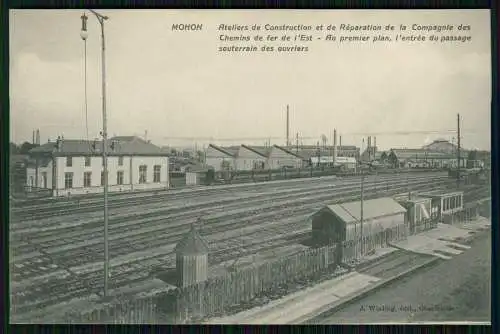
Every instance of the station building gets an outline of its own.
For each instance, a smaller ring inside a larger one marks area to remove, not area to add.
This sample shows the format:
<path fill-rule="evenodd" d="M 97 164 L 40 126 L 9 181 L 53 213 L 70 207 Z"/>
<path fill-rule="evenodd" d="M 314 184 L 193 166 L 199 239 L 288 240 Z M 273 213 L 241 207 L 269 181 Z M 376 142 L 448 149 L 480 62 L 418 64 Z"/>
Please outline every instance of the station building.
<path fill-rule="evenodd" d="M 66 196 L 76 194 L 98 193 L 103 191 L 104 179 L 102 151 L 103 147 L 103 141 L 96 141 L 74 140 L 60 138 L 55 142 L 49 142 L 29 151 L 29 163 L 26 170 L 28 190 L 41 189 L 49 189 L 53 196 Z M 154 189 L 165 189 L 169 187 L 169 169 L 168 158 L 165 152 L 158 147 L 140 138 L 131 136 L 132 137 L 115 137 L 108 140 L 108 191 L 113 192 Z"/>

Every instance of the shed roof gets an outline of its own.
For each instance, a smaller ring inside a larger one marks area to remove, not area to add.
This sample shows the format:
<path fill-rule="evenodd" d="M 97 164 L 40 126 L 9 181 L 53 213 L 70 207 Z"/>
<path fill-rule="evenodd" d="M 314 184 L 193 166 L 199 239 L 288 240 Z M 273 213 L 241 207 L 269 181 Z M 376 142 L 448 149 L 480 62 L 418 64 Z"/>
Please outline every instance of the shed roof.
<path fill-rule="evenodd" d="M 363 220 L 369 220 L 385 216 L 396 214 L 405 213 L 406 209 L 393 199 L 388 197 L 376 199 L 365 200 L 363 204 Z M 347 224 L 349 223 L 358 222 L 361 220 L 361 202 L 359 201 L 324 206 L 319 212 L 328 212 L 335 215 Z"/>
<path fill-rule="evenodd" d="M 220 152 L 225 154 L 229 156 L 236 157 L 238 152 L 240 148 L 240 146 L 237 146 L 221 147 L 213 144 L 209 144 L 209 147 L 211 147 Z"/>
<path fill-rule="evenodd" d="M 464 192 L 462 191 L 450 191 L 438 190 L 434 190 L 432 191 L 424 192 L 420 192 L 419 191 L 418 196 L 425 197 L 447 197 L 449 196 L 462 194 L 462 196 Z"/>
<path fill-rule="evenodd" d="M 208 244 L 199 234 L 194 224 L 192 224 L 191 228 L 187 234 L 183 237 L 175 247 L 175 251 L 177 255 L 201 255 L 208 254 L 209 250 Z"/>
<path fill-rule="evenodd" d="M 285 147 L 277 145 L 272 145 L 276 148 L 284 152 L 293 156 L 301 159 L 302 157 L 297 154 L 299 153 L 295 153 L 293 148 L 291 147 Z"/>
<path fill-rule="evenodd" d="M 259 146 L 250 146 L 242 144 L 241 146 L 261 156 L 266 158 L 268 157 L 270 153 L 272 148 L 271 147 Z"/>
<path fill-rule="evenodd" d="M 60 150 L 57 149 L 57 142 L 51 142 L 44 144 L 29 151 L 30 154 L 50 154 L 63 156 L 70 155 L 100 154 L 102 151 L 102 141 L 93 141 L 69 139 L 62 139 L 60 143 Z M 166 153 L 159 147 L 143 140 L 139 138 L 132 139 L 125 137 L 130 139 L 123 140 L 113 139 L 108 140 L 108 155 L 143 155 L 166 156 Z M 116 138 L 125 138 L 123 137 L 113 137 Z"/>

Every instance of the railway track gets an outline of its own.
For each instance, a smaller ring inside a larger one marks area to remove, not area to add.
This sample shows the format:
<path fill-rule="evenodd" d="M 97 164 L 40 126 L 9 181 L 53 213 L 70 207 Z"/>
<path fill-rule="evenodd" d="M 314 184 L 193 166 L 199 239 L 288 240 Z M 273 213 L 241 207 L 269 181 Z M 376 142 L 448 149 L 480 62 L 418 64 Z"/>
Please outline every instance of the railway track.
<path fill-rule="evenodd" d="M 164 202 L 169 200 L 188 199 L 201 195 L 206 196 L 218 196 L 226 194 L 230 195 L 236 192 L 260 192 L 271 189 L 283 189 L 304 186 L 309 187 L 331 182 L 344 183 L 360 183 L 360 177 L 345 179 L 341 179 L 333 177 L 318 178 L 253 184 L 249 184 L 219 187 L 210 187 L 193 190 L 173 191 L 166 190 L 144 194 L 120 195 L 116 195 L 110 198 L 108 205 L 110 209 Z M 12 206 L 10 210 L 11 218 L 12 223 L 25 220 L 33 220 L 62 215 L 90 212 L 103 209 L 102 198 L 98 198 L 72 200 L 69 202 L 63 202 L 59 201 L 48 204 L 36 205 L 24 205 L 20 207 Z M 438 175 L 446 175 L 441 172 L 426 172 L 424 173 L 406 174 L 402 176 L 398 174 L 397 176 L 406 178 L 425 175 L 430 177 Z M 380 176 L 366 175 L 367 181 L 375 179 L 394 179 L 395 175 L 384 175 Z"/>
<path fill-rule="evenodd" d="M 110 242 L 115 240 L 120 244 L 127 241 L 132 237 L 140 240 L 142 236 L 154 233 L 171 235 L 176 233 L 181 234 L 186 232 L 186 221 L 194 221 L 200 214 L 204 213 L 207 225 L 215 223 L 220 219 L 228 220 L 233 219 L 232 221 L 258 214 L 263 218 L 270 217 L 281 214 L 293 215 L 294 205 L 299 204 L 303 207 L 319 202 L 325 202 L 332 198 L 331 189 L 326 189 L 310 192 L 300 191 L 293 196 L 289 193 L 278 196 L 274 195 L 269 199 L 260 197 L 253 200 L 242 203 L 238 200 L 232 200 L 231 205 L 226 202 L 214 208 L 214 203 L 202 204 L 196 204 L 197 208 L 168 209 L 156 210 L 140 216 L 134 215 L 128 215 L 111 218 L 109 222 Z M 50 229 L 45 231 L 37 230 L 21 233 L 22 231 L 11 231 L 11 251 L 17 258 L 31 252 L 36 257 L 36 250 L 55 256 L 59 253 L 65 253 L 68 258 L 78 256 L 73 262 L 81 258 L 83 254 L 73 254 L 72 250 L 84 248 L 97 252 L 101 252 L 102 242 L 102 221 L 95 220 L 62 227 L 56 230 Z M 336 188 L 338 195 L 345 196 L 357 194 L 358 190 L 353 190 L 350 186 Z M 371 185 L 366 186 L 367 191 L 379 191 L 378 185 Z M 425 186 L 429 180 L 419 180 Z M 398 183 L 397 182 L 388 183 L 389 188 Z"/>
<path fill-rule="evenodd" d="M 17 304 L 18 310 L 31 307 L 41 307 L 43 300 L 50 296 L 52 301 L 56 298 L 61 300 L 91 292 L 91 285 L 98 289 L 101 285 L 99 274 L 102 264 L 98 263 L 93 263 L 85 270 L 79 274 L 75 274 L 60 278 L 54 277 L 45 282 L 40 281 L 35 284 L 13 284 L 13 303 Z M 132 256 L 122 264 L 116 262 L 113 271 L 113 286 L 121 286 L 136 279 L 140 280 L 149 274 L 145 268 L 150 268 L 156 265 L 168 265 L 172 258 L 173 245 L 187 229 L 187 225 L 182 233 L 179 226 L 179 233 L 175 235 L 168 234 L 163 240 L 156 232 L 149 236 L 150 240 L 147 244 L 149 251 L 143 251 L 147 255 L 140 258 Z M 242 218 L 240 222 L 230 221 L 222 225 L 218 222 L 204 229 L 202 234 L 210 234 L 219 233 L 219 240 L 215 240 L 217 246 L 225 241 L 234 239 L 234 236 L 226 235 L 228 227 L 234 230 L 250 223 L 256 224 L 260 221 L 266 222 L 271 216 L 256 218 L 252 217 L 253 213 L 246 218 Z M 310 213 L 313 206 L 322 206 L 320 202 L 315 198 L 309 206 L 305 207 L 298 206 L 295 211 L 288 209 L 288 215 L 300 215 L 299 209 L 303 210 L 304 216 L 294 222 L 288 224 L 285 222 L 279 227 L 283 230 L 296 231 L 300 226 L 304 226 L 305 217 Z M 122 252 L 114 253 L 112 252 L 134 245 L 140 241 L 144 245 L 144 239 L 127 239 L 120 243 L 115 245 L 111 253 L 120 258 Z M 277 247 L 278 240 L 259 241 L 254 245 L 247 246 L 254 252 L 266 246 L 271 247 Z M 231 257 L 230 248 L 237 249 L 243 244 L 238 242 L 233 245 L 218 251 L 219 247 L 212 250 L 214 254 L 221 253 Z M 392 192 L 397 192 L 407 188 L 406 181 L 400 183 L 399 187 L 392 186 Z M 253 236 L 253 240 L 264 240 L 265 236 L 259 238 L 258 233 L 264 229 L 256 229 Z M 80 248 L 80 254 L 72 254 L 68 261 L 77 259 L 83 255 Z M 99 251 L 92 256 L 88 257 L 86 261 L 100 257 L 102 253 Z M 277 238 L 285 241 L 287 232 Z M 160 246 L 164 248 L 162 252 L 156 251 Z M 355 198 L 342 197 L 343 201 Z M 164 247 L 168 244 L 172 246 L 169 250 Z M 54 253 L 51 258 L 57 259 Z M 428 185 L 428 181 L 420 186 Z M 286 221 L 283 216 L 279 219 Z M 328 198 L 331 203 L 331 194 Z M 252 234 L 247 232 L 246 237 Z M 139 250 L 141 247 L 132 247 Z M 61 262 L 59 258 L 55 262 Z"/>

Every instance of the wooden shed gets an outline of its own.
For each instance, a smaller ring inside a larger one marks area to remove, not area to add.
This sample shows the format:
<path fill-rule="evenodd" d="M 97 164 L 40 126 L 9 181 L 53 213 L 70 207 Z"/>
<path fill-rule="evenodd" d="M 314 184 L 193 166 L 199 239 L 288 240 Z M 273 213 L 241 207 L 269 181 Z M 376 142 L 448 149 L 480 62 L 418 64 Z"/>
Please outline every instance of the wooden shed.
<path fill-rule="evenodd" d="M 313 244 L 317 246 L 323 246 L 329 244 L 347 244 L 347 248 L 353 245 L 361 245 L 363 242 L 365 253 L 378 247 L 381 247 L 394 240 L 406 238 L 407 232 L 405 224 L 405 219 L 406 209 L 392 198 L 378 198 L 380 199 L 365 200 L 363 203 L 363 220 L 361 224 L 361 202 L 359 201 L 325 206 L 312 216 L 312 232 Z M 361 247 L 356 247 L 352 256 L 356 256 L 360 255 Z M 346 248 L 344 246 L 338 253 L 339 258 L 346 258 L 342 253 Z"/>

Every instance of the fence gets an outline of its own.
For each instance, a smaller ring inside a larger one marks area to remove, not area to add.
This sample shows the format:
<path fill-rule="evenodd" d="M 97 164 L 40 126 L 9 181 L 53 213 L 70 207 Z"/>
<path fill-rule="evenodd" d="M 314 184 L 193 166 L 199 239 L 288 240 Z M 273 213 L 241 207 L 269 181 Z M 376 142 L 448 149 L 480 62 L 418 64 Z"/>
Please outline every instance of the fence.
<path fill-rule="evenodd" d="M 158 322 L 157 299 L 157 295 L 150 295 L 148 296 L 121 297 L 114 297 L 112 301 L 95 304 L 83 310 L 71 310 L 62 315 L 61 323 L 69 323 L 84 324 L 88 323 L 117 324 L 139 324 L 146 323 L 150 324 Z M 52 321 L 55 319 L 49 319 Z"/>
<path fill-rule="evenodd" d="M 208 280 L 199 284 L 181 289 L 178 294 L 176 304 L 177 322 L 185 322 L 193 318 L 208 316 L 216 316 L 221 314 L 230 307 L 249 302 L 261 294 L 274 289 L 290 281 L 313 276 L 315 274 L 328 268 L 331 264 L 336 262 L 335 251 L 335 246 L 328 246 L 321 248 L 307 250 L 288 257 L 282 258 L 276 261 L 255 266 L 220 277 Z"/>
<path fill-rule="evenodd" d="M 405 224 L 398 224 L 392 228 L 384 229 L 379 232 L 361 238 L 361 236 L 353 240 L 345 241 L 343 244 L 342 263 L 352 263 L 362 255 L 369 254 L 380 248 L 387 247 L 389 243 L 407 239 L 408 234 L 408 230 Z"/>

